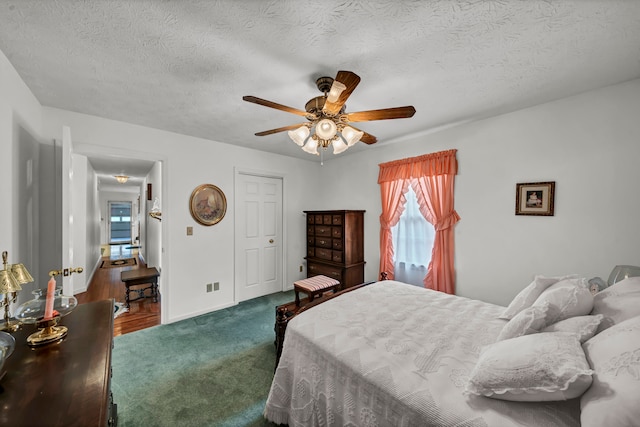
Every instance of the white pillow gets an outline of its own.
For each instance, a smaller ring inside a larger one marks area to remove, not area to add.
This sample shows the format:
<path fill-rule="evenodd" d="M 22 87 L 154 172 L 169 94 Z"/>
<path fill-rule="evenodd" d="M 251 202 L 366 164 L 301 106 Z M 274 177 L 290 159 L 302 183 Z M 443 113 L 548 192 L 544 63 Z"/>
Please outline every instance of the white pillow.
<path fill-rule="evenodd" d="M 594 336 L 583 345 L 587 359 L 594 371 L 592 387 L 581 397 L 581 427 L 595 427 L 605 426 L 610 427 L 637 426 L 640 421 L 640 316 L 636 316 L 615 325 Z"/>
<path fill-rule="evenodd" d="M 569 318 L 550 325 L 541 330 L 544 332 L 564 332 L 575 333 L 578 337 L 579 341 L 583 343 L 595 335 L 597 329 L 603 318 L 603 315 L 587 315 L 585 316 L 578 316 Z"/>
<path fill-rule="evenodd" d="M 640 315 L 640 277 L 631 277 L 618 282 L 611 286 L 597 293 L 594 297 L 594 306 L 591 314 L 601 314 L 605 317 L 598 329 L 598 333 L 614 325 L 632 317 Z"/>
<path fill-rule="evenodd" d="M 572 317 L 586 315 L 592 311 L 593 305 L 593 296 L 588 287 L 588 283 L 586 278 L 573 278 L 560 281 L 552 285 L 542 292 L 533 304 L 533 306 L 549 303 L 549 309 L 547 315 L 547 325 Z"/>
<path fill-rule="evenodd" d="M 539 332 L 545 327 L 546 323 L 547 312 L 549 308 L 549 303 L 545 303 L 541 305 L 529 307 L 523 310 L 517 314 L 504 326 L 497 339 L 499 341 Z"/>
<path fill-rule="evenodd" d="M 575 334 L 559 332 L 542 333 L 526 335 L 511 339 L 496 342 L 484 348 L 476 365 L 472 371 L 465 391 L 469 393 L 503 400 L 518 401 L 552 401 L 572 399 L 582 395 L 591 384 L 592 372 L 587 362 L 581 345 Z"/>
<path fill-rule="evenodd" d="M 561 280 L 578 277 L 576 274 L 556 277 L 547 277 L 539 275 L 535 276 L 533 281 L 528 286 L 518 293 L 509 305 L 498 318 L 509 320 L 521 311 L 531 306 L 545 289 Z"/>

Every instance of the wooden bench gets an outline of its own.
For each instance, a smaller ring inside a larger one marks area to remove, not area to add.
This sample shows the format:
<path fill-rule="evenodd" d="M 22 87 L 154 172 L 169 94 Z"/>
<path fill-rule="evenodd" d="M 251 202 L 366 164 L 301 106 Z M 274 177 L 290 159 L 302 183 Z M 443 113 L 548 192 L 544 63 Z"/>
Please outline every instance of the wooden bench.
<path fill-rule="evenodd" d="M 141 268 L 124 271 L 121 272 L 121 279 L 125 284 L 125 306 L 130 309 L 130 302 L 146 297 L 145 292 L 146 290 L 150 290 L 150 297 L 152 297 L 154 303 L 158 301 L 157 297 L 159 296 L 157 279 L 159 276 L 159 271 L 154 267 L 149 268 Z M 138 293 L 138 297 L 132 300 L 130 298 L 130 287 L 134 285 L 150 284 L 149 286 L 139 289 L 133 289 L 133 291 Z"/>
<path fill-rule="evenodd" d="M 314 297 L 320 296 L 326 292 L 331 291 L 336 294 L 340 287 L 340 283 L 338 280 L 322 275 L 317 275 L 312 277 L 294 282 L 295 302 L 298 308 L 300 305 L 300 300 L 299 293 L 301 292 L 307 294 L 309 303 L 313 301 Z"/>

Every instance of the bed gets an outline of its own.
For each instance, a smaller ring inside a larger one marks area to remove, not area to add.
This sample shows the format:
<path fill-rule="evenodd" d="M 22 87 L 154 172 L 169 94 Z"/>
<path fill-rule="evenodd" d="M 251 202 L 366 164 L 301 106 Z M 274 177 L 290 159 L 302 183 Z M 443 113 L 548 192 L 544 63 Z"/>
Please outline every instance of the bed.
<path fill-rule="evenodd" d="M 437 292 L 390 280 L 378 282 L 330 299 L 289 320 L 282 350 L 263 415 L 274 423 L 298 426 L 580 426 L 586 411 L 596 425 L 632 425 L 640 420 L 637 402 L 620 415 L 628 424 L 612 423 L 603 415 L 600 396 L 611 392 L 603 389 L 618 381 L 619 369 L 613 379 L 601 375 L 600 388 L 596 387 L 598 369 L 594 368 L 611 348 L 612 339 L 619 340 L 618 322 L 635 344 L 640 341 L 640 282 L 634 282 L 621 300 L 630 307 L 631 315 L 622 315 L 608 304 L 620 295 L 613 286 L 593 297 L 581 280 L 575 277 L 549 278 L 539 276 L 506 307 Z M 638 348 L 636 390 L 640 382 L 640 352 Z M 543 373 L 544 369 L 558 370 L 563 372 Z M 526 376 L 532 376 L 537 383 L 532 385 Z M 578 317 L 585 320 L 576 327 Z M 591 340 L 597 343 L 588 351 Z M 567 301 L 557 301 L 559 294 Z M 628 294 L 634 294 L 630 304 Z M 608 335 L 598 342 L 601 334 Z M 624 387 L 629 387 L 626 376 Z"/>

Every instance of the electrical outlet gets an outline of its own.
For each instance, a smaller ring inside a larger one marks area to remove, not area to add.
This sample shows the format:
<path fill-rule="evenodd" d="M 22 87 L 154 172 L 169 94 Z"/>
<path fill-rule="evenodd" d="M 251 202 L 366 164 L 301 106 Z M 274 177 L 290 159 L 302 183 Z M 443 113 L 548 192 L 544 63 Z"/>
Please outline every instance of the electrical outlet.
<path fill-rule="evenodd" d="M 303 272 L 303 267 L 301 264 L 299 267 L 299 271 L 302 272 Z"/>
<path fill-rule="evenodd" d="M 193 228 L 192 226 L 188 226 L 186 230 L 187 237 L 188 236 L 194 235 L 193 234 Z"/>
<path fill-rule="evenodd" d="M 214 291 L 218 291 L 220 288 L 220 283 L 218 282 L 214 282 Z"/>
<path fill-rule="evenodd" d="M 213 284 L 210 283 L 206 284 L 206 292 L 212 292 L 212 285 Z"/>

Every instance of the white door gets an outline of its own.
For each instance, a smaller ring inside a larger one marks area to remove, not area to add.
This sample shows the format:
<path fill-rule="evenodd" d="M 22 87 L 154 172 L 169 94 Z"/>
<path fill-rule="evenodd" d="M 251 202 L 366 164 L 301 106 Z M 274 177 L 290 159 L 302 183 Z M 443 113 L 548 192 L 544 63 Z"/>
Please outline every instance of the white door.
<path fill-rule="evenodd" d="M 283 255 L 282 228 L 282 179 L 238 173 L 236 177 L 235 230 L 236 249 L 235 258 L 236 271 L 235 278 L 236 300 L 238 302 L 281 291 L 283 287 L 282 270 Z"/>
<path fill-rule="evenodd" d="M 62 255 L 62 265 L 55 268 L 70 268 L 75 267 L 73 252 L 73 193 L 72 189 L 73 173 L 72 155 L 73 151 L 70 126 L 63 126 L 63 131 L 61 161 L 61 169 L 62 179 L 61 183 L 62 191 Z M 60 286 L 62 280 L 63 295 L 74 295 L 73 274 L 66 276 L 56 276 L 57 286 Z"/>

